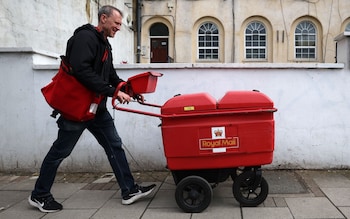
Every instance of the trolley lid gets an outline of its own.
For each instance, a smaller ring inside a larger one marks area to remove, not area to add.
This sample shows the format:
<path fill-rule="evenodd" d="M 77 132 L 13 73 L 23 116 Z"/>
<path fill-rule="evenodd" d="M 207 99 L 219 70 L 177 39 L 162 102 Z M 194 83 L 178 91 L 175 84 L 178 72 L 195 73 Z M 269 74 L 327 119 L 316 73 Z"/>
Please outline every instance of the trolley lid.
<path fill-rule="evenodd" d="M 269 97 L 264 94 L 259 92 L 260 91 L 229 91 L 219 100 L 218 105 L 218 109 L 227 109 L 248 108 L 273 108 L 273 102 Z"/>
<path fill-rule="evenodd" d="M 193 94 L 189 94 L 179 95 L 175 96 L 167 101 L 162 107 L 160 112 L 164 115 L 175 114 L 180 114 L 191 113 L 201 111 L 215 110 L 216 109 L 217 101 L 212 96 L 207 93 L 197 93 Z"/>

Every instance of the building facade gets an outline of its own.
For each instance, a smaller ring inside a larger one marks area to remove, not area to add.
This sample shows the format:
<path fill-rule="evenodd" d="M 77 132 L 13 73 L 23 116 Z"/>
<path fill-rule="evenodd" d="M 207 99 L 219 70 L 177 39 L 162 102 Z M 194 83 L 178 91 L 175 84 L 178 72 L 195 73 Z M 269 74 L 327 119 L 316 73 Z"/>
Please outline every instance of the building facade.
<path fill-rule="evenodd" d="M 314 62 L 319 63 L 335 63 L 336 44 L 334 38 L 346 30 L 350 31 L 350 0 L 344 0 L 88 0 L 84 1 L 62 0 L 53 0 L 50 5 L 44 0 L 0 0 L 0 28 L 5 31 L 0 32 L 0 47 L 28 47 L 49 52 L 58 57 L 65 52 L 66 42 L 76 28 L 86 23 L 97 24 L 97 11 L 103 4 L 111 4 L 121 9 L 124 13 L 122 31 L 109 41 L 113 48 L 114 64 L 125 63 L 162 63 L 166 62 L 185 63 L 249 63 L 253 62 L 286 63 Z"/>
<path fill-rule="evenodd" d="M 141 63 L 175 62 L 180 63 L 240 63 L 257 62 L 284 63 L 288 62 L 297 63 L 303 62 L 334 63 L 336 51 L 335 37 L 346 30 L 350 31 L 350 1 L 346 0 L 133 0 L 135 19 L 140 21 L 139 32 L 136 27 L 135 53 Z"/>

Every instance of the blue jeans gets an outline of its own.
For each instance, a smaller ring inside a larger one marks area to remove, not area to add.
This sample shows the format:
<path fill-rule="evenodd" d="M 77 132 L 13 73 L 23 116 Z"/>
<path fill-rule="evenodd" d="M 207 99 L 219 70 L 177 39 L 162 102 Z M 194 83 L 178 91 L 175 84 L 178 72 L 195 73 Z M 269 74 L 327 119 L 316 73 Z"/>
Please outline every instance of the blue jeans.
<path fill-rule="evenodd" d="M 34 190 L 32 191 L 32 195 L 39 197 L 44 197 L 52 194 L 50 192 L 55 179 L 58 167 L 65 158 L 69 156 L 81 135 L 85 129 L 89 130 L 94 136 L 98 142 L 104 149 L 114 173 L 120 188 L 122 196 L 128 195 L 130 191 L 135 185 L 134 179 L 132 175 L 122 146 L 122 142 L 115 127 L 113 119 L 108 111 L 102 111 L 104 112 L 99 112 L 93 120 L 85 122 L 75 122 L 64 119 L 61 115 L 57 122 L 59 128 L 57 140 L 53 144 L 43 161 L 40 171 L 40 175 L 36 182 Z"/>

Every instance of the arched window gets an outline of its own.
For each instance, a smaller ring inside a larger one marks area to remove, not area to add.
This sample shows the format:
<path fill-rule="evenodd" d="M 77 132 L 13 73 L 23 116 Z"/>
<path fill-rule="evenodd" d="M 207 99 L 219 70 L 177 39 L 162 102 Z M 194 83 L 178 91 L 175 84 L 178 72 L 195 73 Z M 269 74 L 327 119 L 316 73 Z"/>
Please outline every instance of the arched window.
<path fill-rule="evenodd" d="M 150 36 L 168 36 L 169 34 L 168 27 L 165 25 L 161 23 L 156 23 L 152 25 L 150 29 Z"/>
<path fill-rule="evenodd" d="M 245 58 L 248 59 L 266 59 L 267 57 L 267 42 L 266 29 L 263 23 L 256 21 L 252 21 L 254 22 L 249 23 L 245 31 Z"/>
<path fill-rule="evenodd" d="M 212 23 L 208 22 L 203 24 L 199 27 L 198 34 L 198 59 L 215 59 L 215 60 L 219 59 L 219 32 L 217 26 Z"/>
<path fill-rule="evenodd" d="M 317 34 L 315 25 L 312 22 L 308 21 L 301 21 L 297 26 L 295 30 L 295 58 L 298 59 L 316 59 Z"/>

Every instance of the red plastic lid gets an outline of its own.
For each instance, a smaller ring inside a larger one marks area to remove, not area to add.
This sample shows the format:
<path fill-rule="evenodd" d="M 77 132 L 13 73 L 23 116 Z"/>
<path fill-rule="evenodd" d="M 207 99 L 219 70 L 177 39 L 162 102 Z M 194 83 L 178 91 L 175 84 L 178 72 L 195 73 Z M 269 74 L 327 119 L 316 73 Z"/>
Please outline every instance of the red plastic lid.
<path fill-rule="evenodd" d="M 273 107 L 273 103 L 271 99 L 262 93 L 261 93 L 257 91 L 228 91 L 224 96 L 218 103 L 218 108 L 221 109 L 225 109 L 246 108 L 271 108 Z"/>
<path fill-rule="evenodd" d="M 194 93 L 196 94 L 191 94 L 179 95 L 174 97 L 170 99 L 162 106 L 161 110 L 162 114 L 178 114 L 191 113 L 201 111 L 215 110 L 217 104 L 216 99 L 213 98 L 213 97 L 206 93 Z"/>

